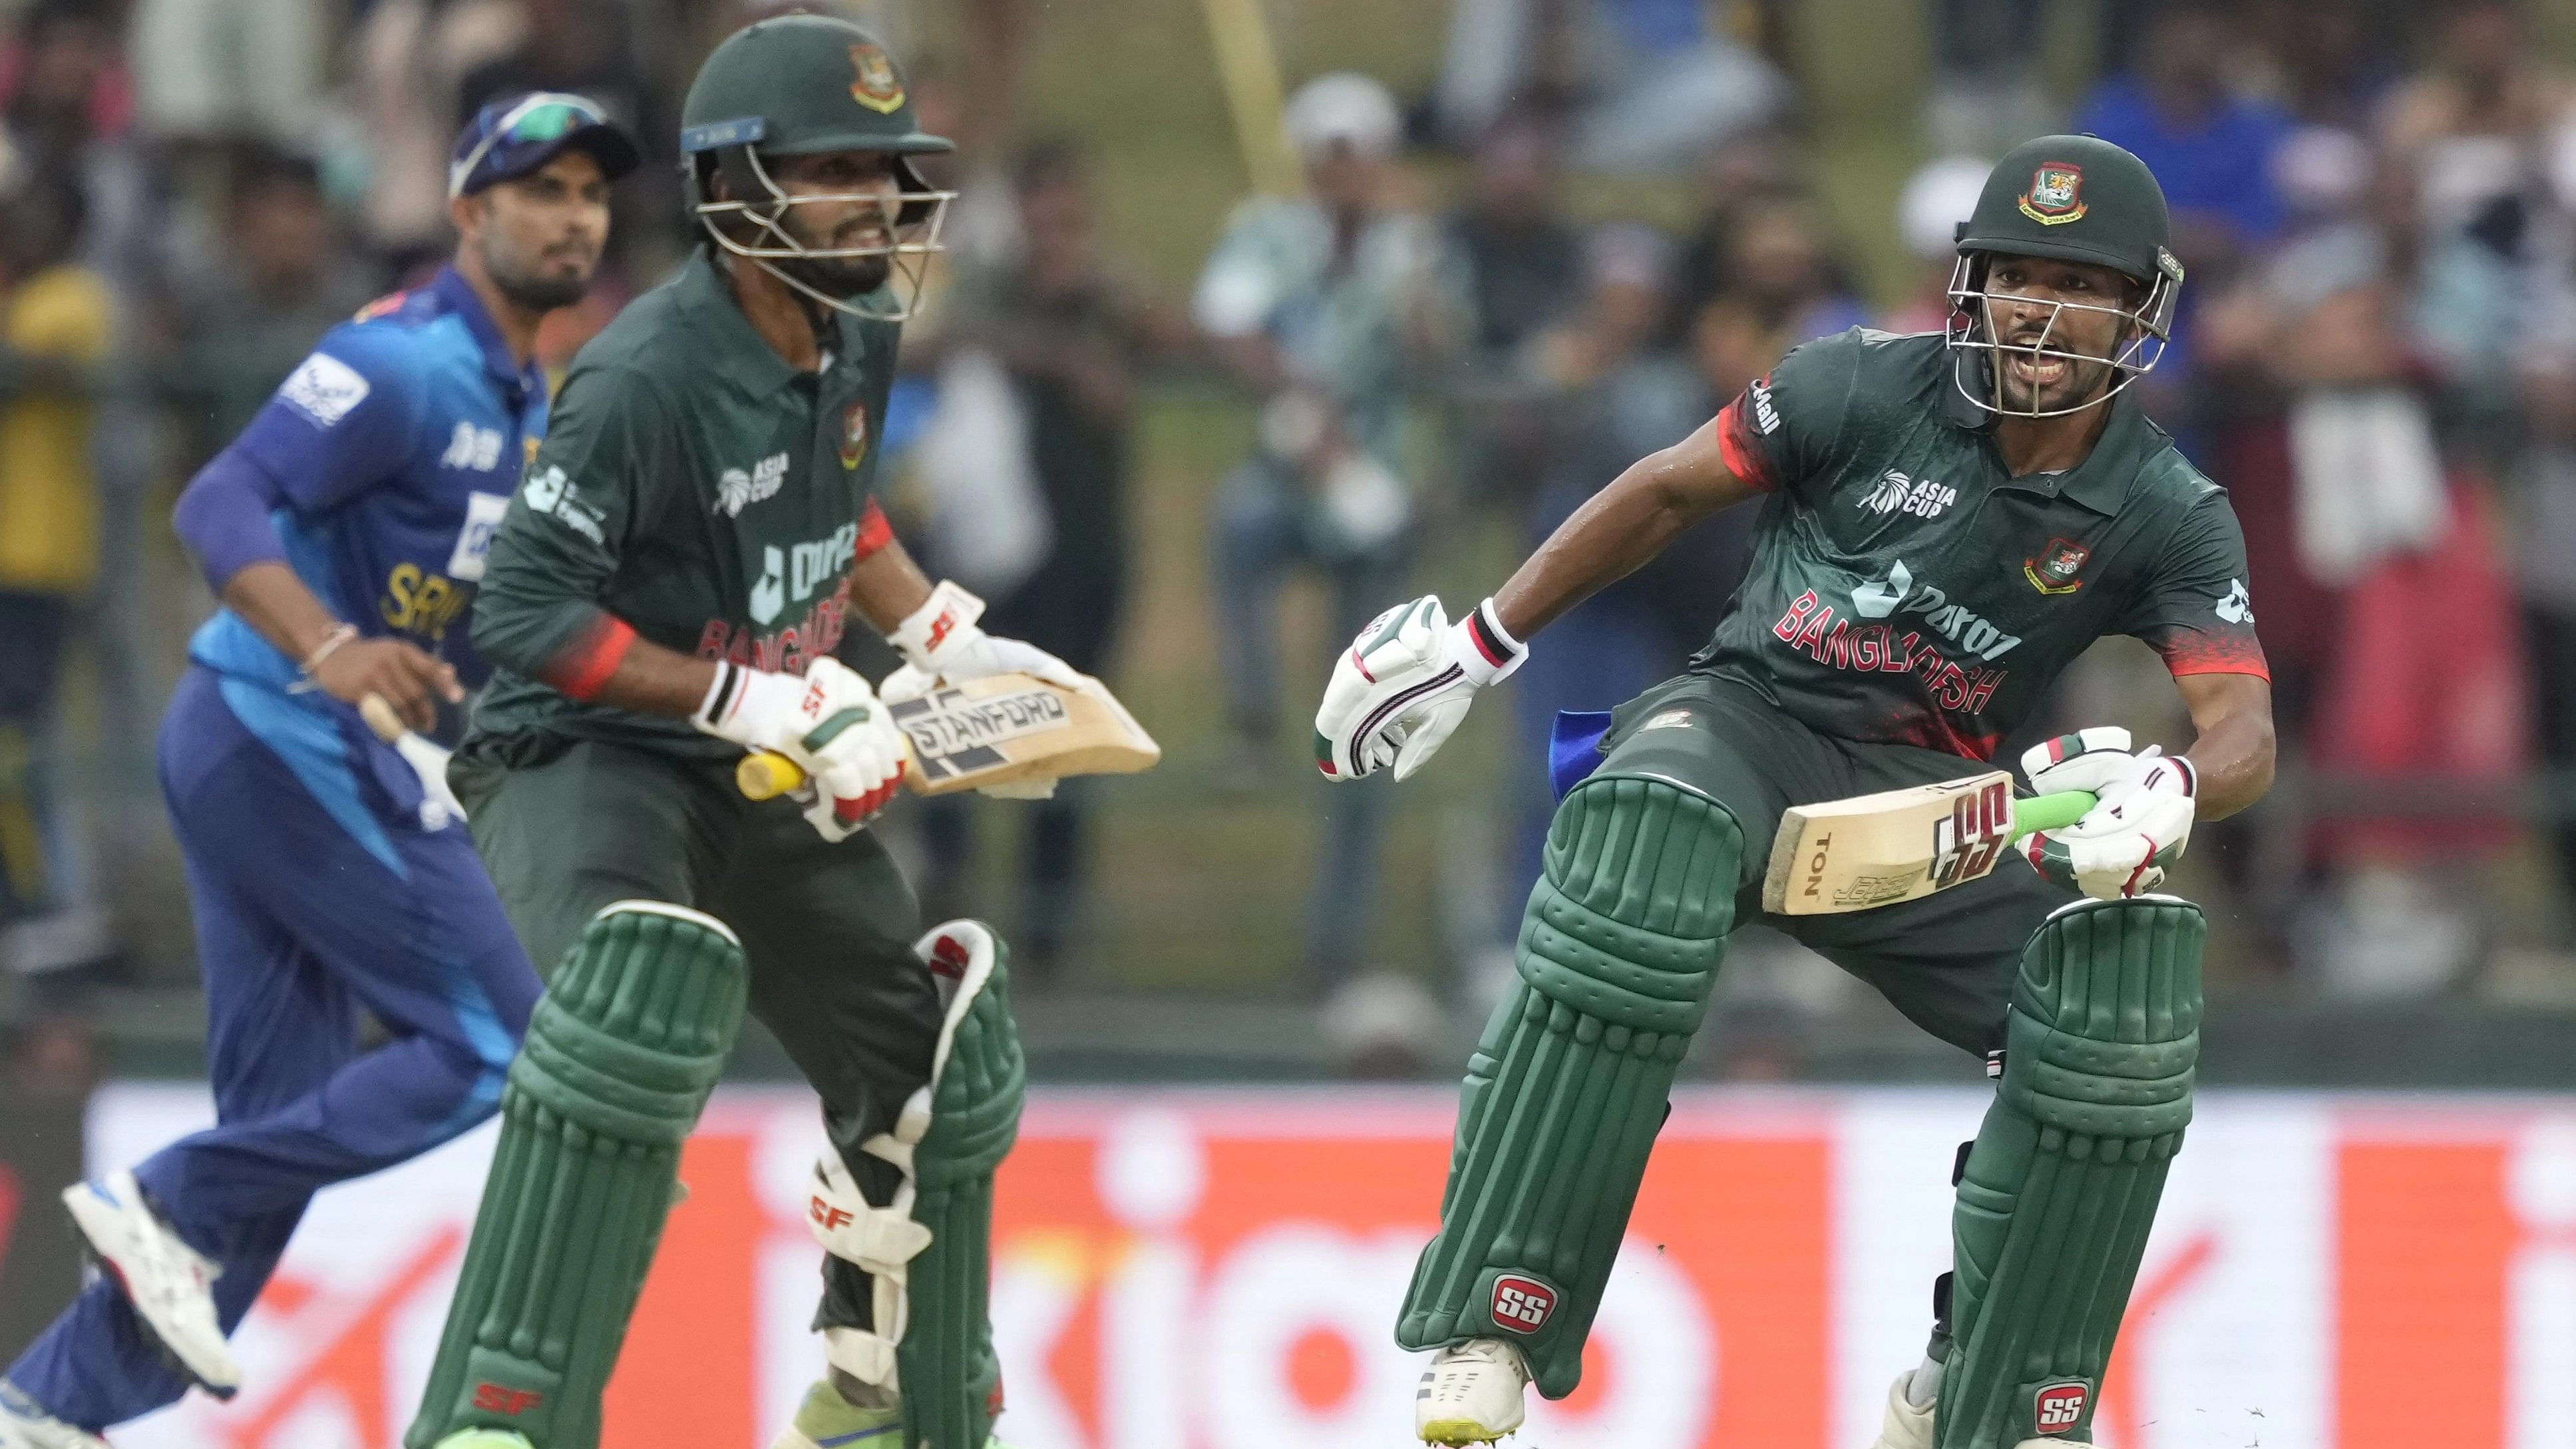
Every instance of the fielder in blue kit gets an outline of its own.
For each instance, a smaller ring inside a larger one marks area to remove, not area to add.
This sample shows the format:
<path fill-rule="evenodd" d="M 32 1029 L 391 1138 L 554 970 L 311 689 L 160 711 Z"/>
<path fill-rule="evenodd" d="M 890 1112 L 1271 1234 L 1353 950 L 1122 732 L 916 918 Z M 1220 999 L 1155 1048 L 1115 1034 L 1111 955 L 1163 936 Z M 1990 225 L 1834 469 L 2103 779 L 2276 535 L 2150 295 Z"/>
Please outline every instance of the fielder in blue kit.
<path fill-rule="evenodd" d="M 485 108 L 459 139 L 450 178 L 457 256 L 425 286 L 383 299 L 327 334 L 241 435 L 190 483 L 175 520 L 225 606 L 198 632 L 159 737 L 159 776 L 185 860 L 208 1012 L 208 1062 L 220 1124 L 64 1196 L 105 1271 L 0 1380 L 0 1449 L 99 1449 L 98 1432 L 177 1400 L 192 1383 L 229 1398 L 240 1378 L 225 1340 L 258 1295 L 316 1190 L 405 1161 L 489 1117 L 540 990 L 427 748 L 386 743 L 361 716 L 370 695 L 426 736 L 484 674 L 465 627 L 488 541 L 547 422 L 547 385 L 531 354 L 541 318 L 584 294 L 607 234 L 607 183 L 637 164 L 635 146 L 587 99 L 544 93 Z M 361 1050 L 361 1013 L 383 1025 L 387 1040 Z"/>

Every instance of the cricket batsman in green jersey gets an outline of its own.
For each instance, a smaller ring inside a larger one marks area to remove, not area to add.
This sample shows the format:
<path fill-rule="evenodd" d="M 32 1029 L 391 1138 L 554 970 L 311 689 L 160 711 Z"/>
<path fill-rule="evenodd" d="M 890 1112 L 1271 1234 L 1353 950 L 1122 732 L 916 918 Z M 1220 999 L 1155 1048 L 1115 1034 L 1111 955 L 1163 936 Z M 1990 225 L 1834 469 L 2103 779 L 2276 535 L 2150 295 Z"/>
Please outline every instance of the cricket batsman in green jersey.
<path fill-rule="evenodd" d="M 2190 1115 L 2205 925 L 2197 907 L 2154 891 L 2200 815 L 2223 817 L 2259 799 L 2273 775 L 2269 683 L 2246 593 L 2243 537 L 2223 492 L 2194 469 L 2124 390 L 2161 356 L 2180 284 L 2161 187 L 2137 157 L 2096 137 L 2049 136 L 2018 147 L 1995 168 L 1959 238 L 1947 335 L 1854 331 L 1801 346 L 1687 440 L 1635 463 L 1584 505 L 1492 596 L 1452 626 L 1434 597 L 1397 607 L 1364 631 L 1338 665 L 1317 720 L 1319 766 L 1332 779 L 1418 771 L 1485 686 L 1511 673 L 1535 632 L 1717 509 L 1763 497 L 1750 575 L 1687 670 L 1616 711 L 1596 767 L 1562 797 L 1517 945 L 1517 981 L 1469 1063 L 1439 1232 L 1420 1258 L 1396 1333 L 1404 1347 L 1437 1352 L 1416 1398 L 1419 1437 L 1445 1445 L 1488 1442 L 1522 1423 L 1524 1386 L 1567 1395 L 1681 1058 L 1701 1020 L 1733 926 L 1760 910 L 1766 857 L 1784 809 L 1975 774 L 2067 665 L 2099 636 L 2131 634 L 2163 654 L 2197 729 L 2187 756 L 2132 749 L 2126 729 L 2088 727 L 2023 755 L 2034 789 L 2093 791 L 2099 804 L 2076 825 L 2025 841 L 2030 863 L 1902 905 L 1770 922 L 1872 984 L 1926 1031 L 1989 1060 L 1999 1093 L 1957 1171 L 1953 1271 L 1937 1284 L 1930 1350 L 1893 1384 L 1879 1449 L 2021 1449 L 2084 1444 L 2168 1167 Z"/>
<path fill-rule="evenodd" d="M 827 1364 L 776 1449 L 986 1449 L 1001 1396 L 987 1313 L 991 1181 L 1016 1132 L 1023 1078 L 1000 940 L 974 921 L 919 932 L 915 898 L 867 824 L 899 786 L 907 747 L 877 692 L 834 656 L 852 612 L 904 654 L 884 698 L 1013 669 L 1072 683 L 1054 656 L 978 628 L 979 601 L 918 571 L 875 503 L 876 452 L 899 336 L 948 196 L 923 185 L 909 159 L 951 144 L 919 130 L 895 63 L 869 34 L 836 18 L 799 14 L 747 26 L 714 49 L 685 97 L 680 149 L 705 242 L 674 279 L 631 305 L 577 357 L 490 550 L 473 636 L 496 671 L 450 774 L 503 903 L 532 959 L 554 970 L 501 1100 L 504 1129 L 410 1448 L 593 1449 L 604 1390 L 677 1185 L 676 1161 L 748 1009 L 769 1026 L 822 1098 L 829 1144 L 810 1181 L 810 1224 L 824 1251 L 819 1328 Z M 809 800 L 750 803 L 732 784 L 733 766 L 749 748 L 787 755 L 811 778 Z"/>

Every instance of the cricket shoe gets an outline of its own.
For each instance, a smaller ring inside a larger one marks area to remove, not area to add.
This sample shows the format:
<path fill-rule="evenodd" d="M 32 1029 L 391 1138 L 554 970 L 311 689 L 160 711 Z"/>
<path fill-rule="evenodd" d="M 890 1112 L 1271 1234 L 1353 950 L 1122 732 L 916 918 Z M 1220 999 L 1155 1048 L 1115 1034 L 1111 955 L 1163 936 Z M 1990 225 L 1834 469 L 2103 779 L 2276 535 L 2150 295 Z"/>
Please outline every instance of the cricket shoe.
<path fill-rule="evenodd" d="M 1918 1407 L 1909 1402 L 1908 1391 L 1913 1374 L 1909 1370 L 1895 1380 L 1890 1390 L 1884 1416 L 1882 1433 L 1871 1449 L 1933 1449 L 1936 1401 Z"/>
<path fill-rule="evenodd" d="M 0 1380 L 0 1449 L 110 1449 L 103 1439 L 52 1417 L 13 1385 Z"/>
<path fill-rule="evenodd" d="M 63 1192 L 63 1199 L 95 1259 L 115 1278 L 136 1313 L 184 1373 L 218 1398 L 230 1399 L 239 1387 L 240 1373 L 220 1327 L 209 1287 L 220 1270 L 184 1242 L 150 1209 L 131 1171 L 119 1170 L 99 1179 L 77 1184 Z"/>
<path fill-rule="evenodd" d="M 1441 1351 L 1421 1378 L 1416 1398 L 1417 1435 L 1426 1444 L 1457 1446 L 1490 1443 L 1518 1429 L 1524 1421 L 1523 1391 L 1530 1378 L 1519 1349 L 1497 1338 L 1477 1338 Z"/>
<path fill-rule="evenodd" d="M 769 1449 L 901 1449 L 901 1412 L 899 1407 L 854 1407 L 828 1379 L 815 1382 L 808 1390 L 789 1427 L 773 1441 Z M 988 1437 L 985 1449 L 1009 1449 L 998 1438 Z"/>

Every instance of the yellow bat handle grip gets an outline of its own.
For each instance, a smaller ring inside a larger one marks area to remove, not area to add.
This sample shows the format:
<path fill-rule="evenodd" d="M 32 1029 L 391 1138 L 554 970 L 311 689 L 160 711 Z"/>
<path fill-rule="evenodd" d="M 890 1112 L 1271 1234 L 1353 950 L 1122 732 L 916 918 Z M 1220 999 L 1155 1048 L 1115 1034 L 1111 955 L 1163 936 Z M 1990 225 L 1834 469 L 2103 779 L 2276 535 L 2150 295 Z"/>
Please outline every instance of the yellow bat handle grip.
<path fill-rule="evenodd" d="M 788 793 L 806 784 L 807 774 L 796 762 L 781 754 L 764 750 L 752 750 L 740 760 L 735 771 L 737 787 L 742 795 L 753 801 L 765 801 Z"/>

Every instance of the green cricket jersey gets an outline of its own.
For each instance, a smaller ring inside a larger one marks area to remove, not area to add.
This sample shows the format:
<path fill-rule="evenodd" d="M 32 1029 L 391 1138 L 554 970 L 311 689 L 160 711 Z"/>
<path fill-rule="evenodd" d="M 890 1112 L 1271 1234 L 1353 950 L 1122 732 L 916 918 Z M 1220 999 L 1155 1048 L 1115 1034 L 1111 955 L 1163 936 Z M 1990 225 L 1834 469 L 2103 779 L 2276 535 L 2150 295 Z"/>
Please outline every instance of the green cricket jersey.
<path fill-rule="evenodd" d="M 1965 399 L 1953 381 L 1954 356 L 1940 333 L 1902 336 L 1857 329 L 1801 346 L 1720 412 L 1720 443 L 1731 470 L 1765 493 L 1750 571 L 1693 669 L 1745 681 L 1818 732 L 1852 741 L 1910 743 L 1985 761 L 2031 712 L 2048 684 L 2098 637 L 2125 633 L 2156 647 L 2174 674 L 2237 672 L 2268 677 L 2248 600 L 2243 536 L 2223 491 L 2190 465 L 2126 392 L 2106 404 L 2112 413 L 2088 459 L 2067 472 L 2009 478 L 1991 436 L 1993 417 Z"/>
<path fill-rule="evenodd" d="M 588 704 L 636 636 L 682 652 L 795 674 L 836 647 L 845 629 L 847 574 L 855 556 L 885 542 L 885 523 L 872 498 L 877 462 L 872 428 L 884 415 L 899 333 L 897 324 L 836 315 L 837 337 L 819 374 L 795 370 L 749 324 L 703 245 L 674 278 L 631 304 L 578 354 L 554 406 L 550 434 L 536 450 L 493 540 L 472 626 L 476 646 L 496 667 L 464 747 L 489 749 L 538 734 L 639 743 L 707 758 L 739 750 L 678 720 Z"/>

